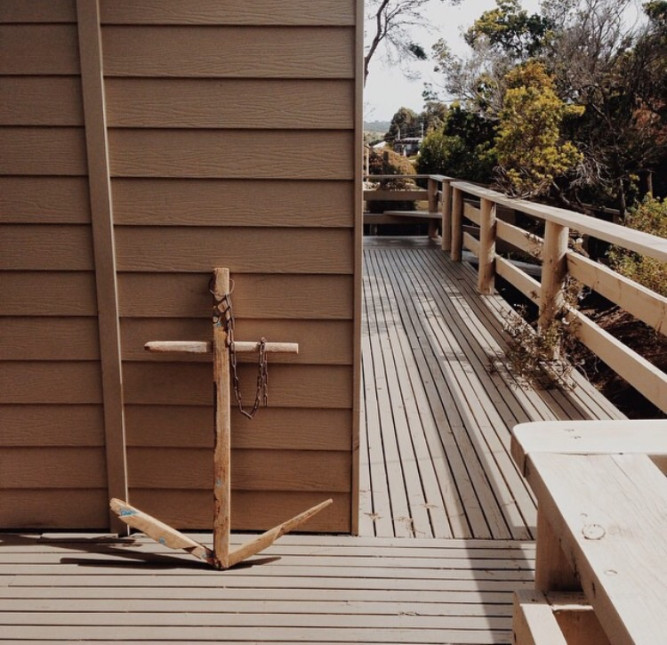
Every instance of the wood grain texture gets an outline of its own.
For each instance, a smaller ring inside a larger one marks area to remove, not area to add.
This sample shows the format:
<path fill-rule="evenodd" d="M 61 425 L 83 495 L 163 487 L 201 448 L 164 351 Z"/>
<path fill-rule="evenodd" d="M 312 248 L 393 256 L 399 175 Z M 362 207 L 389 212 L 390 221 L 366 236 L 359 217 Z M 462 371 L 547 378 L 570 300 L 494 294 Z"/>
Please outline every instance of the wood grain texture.
<path fill-rule="evenodd" d="M 41 128 L 17 127 L 15 128 L 0 128 L 0 147 L 3 151 L 0 161 L 0 173 L 4 175 L 18 175 L 81 176 L 87 173 L 84 131 L 79 128 Z"/>
<path fill-rule="evenodd" d="M 0 425 L 2 429 L 0 436 L 0 447 L 48 447 L 52 446 L 73 447 L 104 447 L 103 418 L 101 406 L 97 405 L 3 405 L 0 409 Z"/>
<path fill-rule="evenodd" d="M 0 237 L 0 270 L 55 271 L 91 271 L 94 266 L 92 238 L 90 225 L 2 225 L 2 233 Z"/>
<path fill-rule="evenodd" d="M 4 0 L 0 6 L 0 23 L 29 23 L 33 22 L 48 23 L 76 23 L 75 0 L 31 0 L 27 2 L 23 0 Z"/>
<path fill-rule="evenodd" d="M 0 373 L 0 403 L 47 404 L 99 404 L 102 400 L 101 373 L 98 362 L 7 362 Z"/>
<path fill-rule="evenodd" d="M 344 80 L 198 79 L 155 79 L 109 78 L 106 83 L 109 126 L 114 127 L 155 128 L 289 129 L 351 129 L 353 124 L 352 110 L 354 89 L 351 81 Z"/>
<path fill-rule="evenodd" d="M 87 182 L 85 177 L 0 177 L 0 222 L 15 223 L 29 223 L 78 224 L 90 222 L 90 209 Z"/>
<path fill-rule="evenodd" d="M 567 252 L 567 259 L 568 272 L 576 279 L 588 286 L 655 329 L 663 335 L 667 334 L 667 298 L 656 293 L 640 284 L 617 273 L 605 266 L 573 252 Z"/>
<path fill-rule="evenodd" d="M 232 486 L 233 490 L 265 491 L 348 492 L 350 487 L 350 455 L 343 452 L 293 451 L 269 450 L 234 450 L 231 459 Z M 212 451 L 156 448 L 129 448 L 128 454 L 129 485 L 133 488 L 172 489 L 184 490 L 191 489 L 204 489 L 210 492 L 214 484 Z"/>
<path fill-rule="evenodd" d="M 80 72 L 78 54 L 76 25 L 23 24 L 9 25 L 0 25 L 0 41 L 2 45 L 0 52 L 0 74 L 9 75 L 76 75 Z"/>
<path fill-rule="evenodd" d="M 51 489 L 63 488 L 70 489 L 106 488 L 106 480 L 104 452 L 102 448 L 62 447 L 46 449 L 41 447 L 31 448 L 5 448 L 0 454 L 0 489 L 38 489 L 42 488 Z"/>
<path fill-rule="evenodd" d="M 82 103 L 80 81 L 78 77 L 8 77 L 3 78 L 0 84 L 0 125 L 27 126 L 81 126 L 83 122 Z"/>
<path fill-rule="evenodd" d="M 95 316 L 97 313 L 94 274 L 86 272 L 6 272 L 0 272 L 0 292 L 4 294 L 0 306 L 0 315 L 9 316 Z M 49 294 L 49 298 L 44 298 L 45 293 Z"/>
<path fill-rule="evenodd" d="M 576 572 L 587 599 L 613 643 L 659 642 L 665 631 L 664 601 L 667 548 L 664 538 L 667 522 L 664 511 L 667 494 L 667 480 L 647 456 L 639 455 L 565 455 L 538 453 L 529 456 L 529 480 L 539 500 L 540 512 L 546 514 L 571 568 Z"/>
<path fill-rule="evenodd" d="M 350 501 L 348 493 L 246 491 L 232 491 L 232 530 L 263 530 L 296 514 L 305 508 L 323 501 L 327 497 L 333 497 L 334 503 L 327 512 L 315 517 L 303 527 L 303 531 L 336 532 L 349 532 Z M 210 531 L 212 524 L 212 507 L 210 491 L 200 490 L 158 490 L 133 488 L 130 493 L 135 504 L 178 529 L 197 529 Z"/>
<path fill-rule="evenodd" d="M 309 0 L 298 0 L 285 3 L 272 0 L 255 0 L 251 3 L 236 4 L 227 2 L 223 7 L 217 0 L 200 0 L 194 5 L 186 0 L 106 0 L 101 4 L 103 24 L 166 24 L 187 25 L 191 24 L 212 25 L 333 25 L 346 26 L 353 25 L 355 20 L 354 0 L 318 0 L 317 4 Z"/>
<path fill-rule="evenodd" d="M 212 402 L 211 388 L 212 378 L 210 365 L 179 363 L 125 363 L 124 368 L 124 391 L 126 404 L 201 405 L 209 406 Z M 269 405 L 277 407 L 348 408 L 351 402 L 351 367 L 327 366 L 275 365 L 270 368 L 270 380 Z M 238 368 L 244 402 L 254 401 L 256 378 L 256 366 L 244 364 Z"/>
<path fill-rule="evenodd" d="M 235 284 L 233 299 L 235 315 L 239 318 L 344 320 L 352 318 L 352 279 L 347 276 L 292 276 L 231 274 Z M 119 281 L 121 317 L 208 317 L 211 305 L 207 274 L 120 274 Z"/>
<path fill-rule="evenodd" d="M 106 508 L 107 502 L 106 486 L 98 489 L 89 488 L 83 489 L 50 490 L 46 488 L 36 489 L 0 489 L 0 522 L 5 529 L 34 529 L 105 530 L 108 523 Z"/>
<path fill-rule="evenodd" d="M 99 335 L 96 319 L 79 317 L 57 318 L 18 317 L 2 319 L 2 334 L 0 334 L 0 360 L 29 361 L 33 360 L 76 361 L 99 360 Z"/>
<path fill-rule="evenodd" d="M 120 272 L 165 272 L 169 273 L 204 272 L 215 266 L 232 266 L 235 271 L 247 273 L 332 274 L 351 274 L 353 270 L 353 233 L 345 229 L 261 229 L 246 228 L 170 227 L 116 227 L 115 234 L 117 266 Z"/>
<path fill-rule="evenodd" d="M 103 30 L 104 67 L 106 76 L 159 77 L 307 78 L 352 78 L 354 74 L 353 51 L 354 32 L 350 29 L 333 28 L 285 27 L 208 27 L 204 29 L 196 27 L 123 27 L 105 26 Z"/>
<path fill-rule="evenodd" d="M 124 225 L 203 226 L 308 227 L 352 227 L 353 184 L 347 181 L 259 180 L 129 179 L 118 178 L 112 181 L 116 223 Z"/>
<path fill-rule="evenodd" d="M 176 130 L 166 132 L 158 130 L 121 130 L 109 131 L 111 172 L 114 177 L 235 178 L 348 180 L 352 178 L 353 136 L 347 132 L 330 132 L 302 131 L 298 137 L 286 131 L 266 131 L 260 138 L 254 131 Z"/>
<path fill-rule="evenodd" d="M 269 358 L 270 365 L 286 363 L 352 365 L 351 323 L 346 321 L 256 320 L 241 319 L 237 324 L 236 337 L 240 340 L 256 340 L 264 337 L 268 340 L 277 342 L 282 339 L 299 344 L 299 354 L 277 354 Z M 154 340 L 176 340 L 180 339 L 210 341 L 210 325 L 208 320 L 179 318 L 151 319 L 123 318 L 121 324 L 123 359 L 127 361 L 210 362 L 210 356 L 193 356 L 161 355 L 149 356 L 143 347 L 145 343 Z M 256 356 L 238 355 L 238 361 L 246 363 L 256 362 Z"/>
<path fill-rule="evenodd" d="M 118 304 L 117 262 L 114 240 L 114 225 L 110 178 L 109 149 L 103 69 L 103 61 L 99 3 L 86 0 L 77 0 L 78 41 L 81 61 L 81 74 L 90 201 L 100 344 L 100 362 L 105 422 L 106 465 L 108 492 L 111 498 L 127 499 L 127 475 L 123 407 L 122 362 L 121 355 Z M 110 527 L 117 529 L 123 528 L 116 517 L 110 513 Z"/>
<path fill-rule="evenodd" d="M 261 410 L 253 420 L 247 420 L 235 407 L 232 411 L 232 447 L 236 449 L 324 451 L 345 451 L 351 448 L 351 411 L 340 409 L 265 408 Z M 189 406 L 129 405 L 125 409 L 127 440 L 128 446 L 134 447 L 193 448 L 213 448 L 212 422 L 212 407 Z"/>

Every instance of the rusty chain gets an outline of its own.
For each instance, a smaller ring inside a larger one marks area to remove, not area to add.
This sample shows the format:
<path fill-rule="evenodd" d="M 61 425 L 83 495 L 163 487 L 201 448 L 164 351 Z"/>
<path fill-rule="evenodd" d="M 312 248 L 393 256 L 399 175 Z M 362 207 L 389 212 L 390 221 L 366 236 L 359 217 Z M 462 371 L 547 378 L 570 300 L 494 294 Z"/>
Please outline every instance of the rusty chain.
<path fill-rule="evenodd" d="M 266 340 L 263 336 L 259 342 L 259 350 L 258 367 L 255 400 L 251 410 L 246 410 L 243 405 L 237 366 L 237 354 L 234 341 L 235 319 L 233 313 L 231 298 L 231 291 L 220 298 L 216 297 L 213 287 L 213 281 L 208 289 L 214 297 L 213 316 L 213 324 L 222 325 L 226 334 L 226 343 L 229 351 L 230 367 L 232 382 L 232 386 L 239 411 L 249 419 L 253 418 L 261 405 L 268 406 L 268 359 L 266 349 Z"/>

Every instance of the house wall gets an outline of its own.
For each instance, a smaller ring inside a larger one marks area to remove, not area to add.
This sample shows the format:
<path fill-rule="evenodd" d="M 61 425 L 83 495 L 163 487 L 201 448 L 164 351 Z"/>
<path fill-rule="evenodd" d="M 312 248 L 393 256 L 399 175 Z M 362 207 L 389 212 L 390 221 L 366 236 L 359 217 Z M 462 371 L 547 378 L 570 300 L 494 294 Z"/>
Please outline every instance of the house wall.
<path fill-rule="evenodd" d="M 91 1 L 72 2 L 4 2 L 1 6 L 0 114 L 2 257 L 2 359 L 2 433 L 0 440 L 0 525 L 8 527 L 102 528 L 108 525 L 107 497 L 128 488 L 131 503 L 176 527 L 207 529 L 212 521 L 212 366 L 209 358 L 147 355 L 142 346 L 149 340 L 207 339 L 211 337 L 209 279 L 213 267 L 230 268 L 238 338 L 299 342 L 299 356 L 270 356 L 269 405 L 250 422 L 236 411 L 232 415 L 232 520 L 234 529 L 264 529 L 332 496 L 335 503 L 304 528 L 319 531 L 354 531 L 356 523 L 356 445 L 358 406 L 360 199 L 360 8 L 354 0 L 245 1 L 104 0 L 91 18 Z M 245 402 L 253 402 L 256 370 L 253 358 L 243 358 L 240 373 Z M 102 78 L 90 62 L 101 43 Z"/>

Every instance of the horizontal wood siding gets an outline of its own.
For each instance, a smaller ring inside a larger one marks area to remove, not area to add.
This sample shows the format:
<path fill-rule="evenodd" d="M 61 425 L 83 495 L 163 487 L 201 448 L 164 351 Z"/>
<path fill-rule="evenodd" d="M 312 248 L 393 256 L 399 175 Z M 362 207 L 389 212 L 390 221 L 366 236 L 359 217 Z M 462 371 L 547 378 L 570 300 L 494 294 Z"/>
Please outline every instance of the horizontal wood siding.
<path fill-rule="evenodd" d="M 300 354 L 269 357 L 269 404 L 252 422 L 232 411 L 232 520 L 234 529 L 265 529 L 333 495 L 336 504 L 307 525 L 309 531 L 350 531 L 352 514 L 355 238 L 355 42 L 356 4 L 354 0 L 238 3 L 221 8 L 217 2 L 102 2 L 102 28 L 122 340 L 130 496 L 134 504 L 178 527 L 210 529 L 212 521 L 212 358 L 147 354 L 142 347 L 148 340 L 211 339 L 209 277 L 214 266 L 230 268 L 238 340 L 266 339 L 299 343 Z M 256 377 L 255 356 L 241 358 L 239 370 L 244 401 L 253 403 Z"/>
<path fill-rule="evenodd" d="M 307 524 L 305 530 L 348 532 L 356 509 L 354 473 L 358 306 L 357 191 L 359 96 L 358 21 L 361 14 L 357 0 L 256 0 L 252 3 L 170 0 L 100 0 L 100 42 L 95 10 L 75 0 L 6 0 L 0 4 L 0 307 L 3 332 L 0 338 L 0 525 L 5 528 L 108 528 L 108 486 L 123 486 L 117 475 L 124 412 L 131 502 L 179 528 L 210 529 L 213 426 L 211 356 L 149 355 L 143 345 L 150 340 L 211 340 L 209 277 L 214 266 L 230 268 L 238 339 L 298 342 L 299 354 L 270 356 L 269 406 L 252 421 L 232 410 L 233 529 L 266 529 L 332 496 L 336 504 Z M 119 377 L 106 368 L 103 386 L 101 364 L 114 365 L 115 340 L 99 331 L 116 320 L 112 298 L 117 283 L 123 404 Z M 238 358 L 244 402 L 254 400 L 256 355 Z M 102 43 L 102 77 L 94 64 L 81 66 L 79 46 L 92 62 Z M 111 203 L 106 200 L 106 179 L 110 179 Z"/>
<path fill-rule="evenodd" d="M 16 2 L 10 0 L 0 4 L 0 232 L 0 360 L 4 361 L 0 376 L 0 523 L 3 528 L 107 528 L 106 475 L 97 305 L 87 175 L 87 163 L 74 1 Z"/>
<path fill-rule="evenodd" d="M 178 26 L 147 27 L 143 26 L 108 26 L 104 28 L 105 74 L 115 77 L 238 78 L 354 78 L 354 29 L 335 27 L 234 27 L 206 25 L 206 27 Z"/>

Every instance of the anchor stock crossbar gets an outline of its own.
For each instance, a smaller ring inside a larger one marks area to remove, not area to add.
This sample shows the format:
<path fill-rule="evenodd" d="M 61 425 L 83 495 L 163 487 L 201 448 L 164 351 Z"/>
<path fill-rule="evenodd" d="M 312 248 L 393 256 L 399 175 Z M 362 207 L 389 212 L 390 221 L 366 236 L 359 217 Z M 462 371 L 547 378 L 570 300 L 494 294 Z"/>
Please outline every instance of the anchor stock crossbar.
<path fill-rule="evenodd" d="M 267 548 L 281 536 L 299 526 L 317 513 L 334 502 L 331 498 L 272 528 L 235 549 L 230 549 L 231 519 L 231 435 L 230 396 L 230 350 L 227 332 L 221 318 L 213 317 L 213 342 L 193 341 L 153 341 L 145 344 L 145 348 L 150 352 L 213 353 L 215 396 L 214 491 L 213 549 L 208 548 L 184 534 L 122 500 L 112 499 L 109 505 L 122 521 L 168 547 L 183 550 L 219 569 L 226 569 Z M 265 353 L 298 353 L 298 344 L 277 342 L 245 342 L 233 341 L 233 349 L 236 353 L 257 352 L 262 347 Z M 211 291 L 217 303 L 229 296 L 229 269 L 215 269 Z"/>

